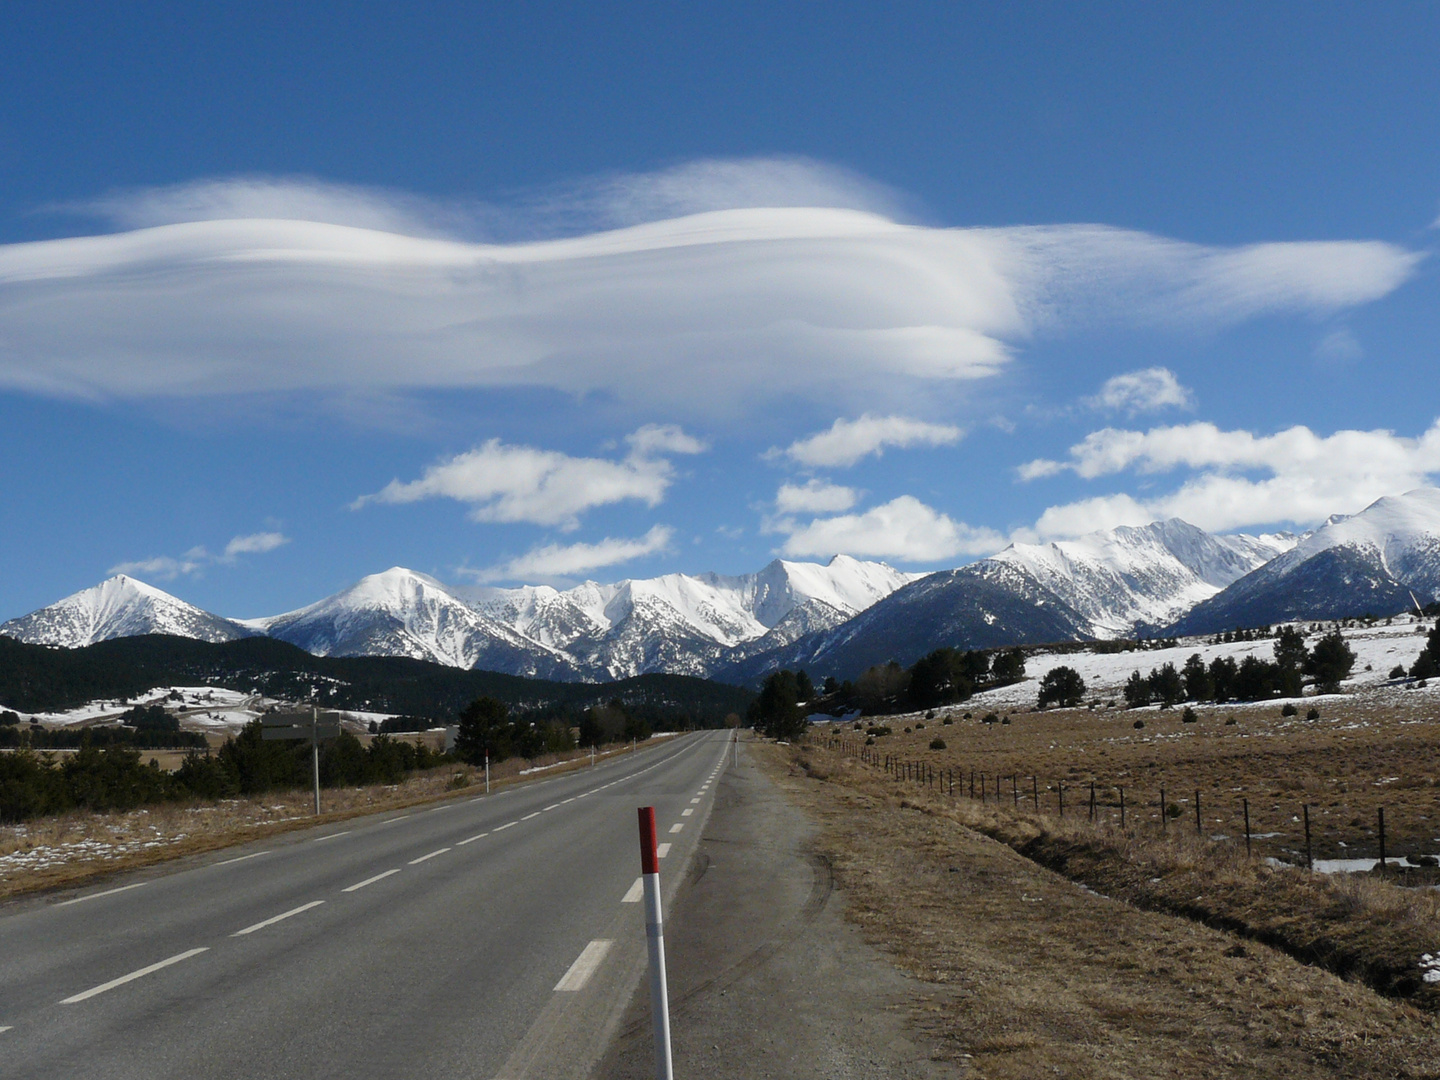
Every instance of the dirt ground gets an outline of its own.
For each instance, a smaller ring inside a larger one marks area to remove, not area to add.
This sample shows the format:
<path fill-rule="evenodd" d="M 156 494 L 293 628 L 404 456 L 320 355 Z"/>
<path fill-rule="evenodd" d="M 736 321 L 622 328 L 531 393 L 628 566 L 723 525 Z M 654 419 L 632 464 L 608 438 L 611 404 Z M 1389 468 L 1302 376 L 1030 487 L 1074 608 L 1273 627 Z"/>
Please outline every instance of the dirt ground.
<path fill-rule="evenodd" d="M 818 824 L 817 850 L 830 861 L 849 916 L 900 969 L 926 984 L 933 999 L 918 1003 L 921 1036 L 935 1041 L 940 1056 L 967 1064 L 975 1075 L 994 1078 L 1067 1077 L 1440 1077 L 1440 1030 L 1433 1016 L 1291 959 L 1278 951 L 1178 917 L 1143 911 L 1075 884 L 951 820 L 907 805 L 901 794 L 872 794 L 845 783 L 839 759 L 800 766 L 808 752 L 767 747 L 768 762 L 782 790 Z"/>
<path fill-rule="evenodd" d="M 971 705 L 952 706 L 927 719 L 922 713 L 878 719 L 893 732 L 877 737 L 870 751 L 948 771 L 967 790 L 983 776 L 988 796 L 1013 801 L 1012 781 L 1023 802 L 1037 789 L 1042 809 L 1058 811 L 1062 786 L 1067 814 L 1087 813 L 1091 782 L 1095 781 L 1099 816 L 1119 820 L 1120 787 L 1125 789 L 1127 825 L 1160 831 L 1162 787 L 1173 817 L 1169 827 L 1195 831 L 1195 797 L 1199 791 L 1203 834 L 1219 842 L 1243 843 L 1246 799 L 1255 854 L 1294 863 L 1304 861 L 1304 806 L 1309 805 L 1314 859 L 1379 858 L 1378 810 L 1385 809 L 1387 856 L 1440 854 L 1440 721 L 1419 696 L 1397 693 L 1380 700 L 1368 695 L 1319 701 L 1320 720 L 1281 716 L 1279 705 L 1201 706 L 1195 723 L 1183 723 L 1181 709 L 1132 711 L 1116 708 L 1009 712 L 1009 723 L 981 723 L 985 710 Z M 866 738 L 850 726 L 840 733 L 853 744 Z M 929 749 L 935 737 L 945 741 L 945 750 Z"/>

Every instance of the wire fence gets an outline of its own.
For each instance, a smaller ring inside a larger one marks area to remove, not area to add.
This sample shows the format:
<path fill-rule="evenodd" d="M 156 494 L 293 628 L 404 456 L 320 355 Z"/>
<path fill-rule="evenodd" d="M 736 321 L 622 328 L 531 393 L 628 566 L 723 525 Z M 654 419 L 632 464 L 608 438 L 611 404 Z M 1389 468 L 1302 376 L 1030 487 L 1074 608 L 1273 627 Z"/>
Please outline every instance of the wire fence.
<path fill-rule="evenodd" d="M 1134 834 L 1143 831 L 1163 835 L 1190 833 L 1207 842 L 1242 844 L 1247 857 L 1254 857 L 1261 847 L 1290 857 L 1281 861 L 1315 870 L 1317 846 L 1344 852 L 1349 869 L 1370 869 L 1357 864 L 1373 861 L 1383 869 L 1435 868 L 1440 860 L 1418 848 L 1423 842 L 1410 837 L 1401 845 L 1412 849 L 1399 855 L 1393 842 L 1395 834 L 1393 813 L 1387 835 L 1386 806 L 1374 807 L 1374 830 L 1357 834 L 1361 819 L 1347 811 L 1352 845 L 1329 834 L 1322 838 L 1312 822 L 1313 803 L 1296 803 L 1286 824 L 1294 828 L 1256 830 L 1250 798 L 1187 786 L 1181 790 L 1164 783 L 1144 790 L 1094 777 L 1084 781 L 1043 780 L 1037 772 L 960 767 L 884 752 L 862 740 L 831 732 L 823 737 L 820 744 L 886 773 L 898 784 L 912 785 L 949 798 L 971 800 L 982 805 L 996 805 Z M 1290 810 L 1272 801 L 1266 808 L 1267 817 Z"/>

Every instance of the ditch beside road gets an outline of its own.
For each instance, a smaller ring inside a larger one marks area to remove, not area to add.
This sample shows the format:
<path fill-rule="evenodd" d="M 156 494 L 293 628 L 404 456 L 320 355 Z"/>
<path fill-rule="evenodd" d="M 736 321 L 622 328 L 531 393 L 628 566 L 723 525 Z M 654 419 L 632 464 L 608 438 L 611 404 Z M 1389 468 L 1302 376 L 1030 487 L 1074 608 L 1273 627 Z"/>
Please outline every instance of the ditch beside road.
<path fill-rule="evenodd" d="M 717 805 L 667 926 L 677 1075 L 705 1077 L 932 1077 L 1212 1078 L 1436 1077 L 1440 1032 L 1434 1016 L 1234 935 L 1099 895 L 1043 868 L 1008 847 L 856 776 L 840 754 L 747 741 L 719 790 Z M 620 1034 L 594 1075 L 610 1080 L 652 1076 L 648 1005 L 642 993 L 632 1003 Z"/>

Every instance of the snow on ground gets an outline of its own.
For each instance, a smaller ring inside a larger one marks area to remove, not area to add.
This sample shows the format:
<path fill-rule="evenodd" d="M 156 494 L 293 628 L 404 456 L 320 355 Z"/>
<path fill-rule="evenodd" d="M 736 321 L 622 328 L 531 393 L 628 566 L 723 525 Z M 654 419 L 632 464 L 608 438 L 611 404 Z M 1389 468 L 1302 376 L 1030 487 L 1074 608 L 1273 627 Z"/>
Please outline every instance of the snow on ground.
<path fill-rule="evenodd" d="M 1035 705 L 1040 681 L 1053 667 L 1068 666 L 1079 672 L 1087 687 L 1087 697 L 1120 700 L 1124 683 L 1137 668 L 1143 674 L 1170 662 L 1179 671 L 1190 656 L 1199 653 L 1207 664 L 1221 656 L 1233 657 L 1237 663 L 1252 654 L 1264 660 L 1273 660 L 1274 638 L 1213 645 L 1211 637 L 1181 638 L 1178 647 L 1103 654 L 1088 650 L 1071 652 L 1042 652 L 1026 656 L 1026 680 L 976 694 L 969 708 L 1016 709 Z M 1346 694 L 1382 689 L 1388 682 L 1389 672 L 1398 664 L 1409 668 L 1426 644 L 1425 634 L 1434 623 L 1411 617 L 1397 617 L 1390 626 L 1383 622 L 1341 629 L 1356 658 L 1353 676 L 1342 685 Z M 1311 623 L 1298 623 L 1299 628 L 1306 633 L 1307 645 L 1312 648 L 1322 634 L 1310 632 Z M 1440 680 L 1434 680 L 1428 688 L 1410 691 L 1440 698 Z"/>

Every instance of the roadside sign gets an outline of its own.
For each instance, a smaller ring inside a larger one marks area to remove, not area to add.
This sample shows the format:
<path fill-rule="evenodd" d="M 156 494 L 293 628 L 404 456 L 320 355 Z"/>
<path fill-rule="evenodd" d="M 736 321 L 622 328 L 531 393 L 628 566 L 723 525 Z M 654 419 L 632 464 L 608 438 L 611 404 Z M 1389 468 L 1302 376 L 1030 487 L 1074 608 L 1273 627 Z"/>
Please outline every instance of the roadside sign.
<path fill-rule="evenodd" d="M 321 712 L 317 714 L 308 712 L 273 713 L 262 716 L 262 741 L 313 739 L 323 740 L 338 738 L 341 732 L 339 714 L 332 712 Z"/>
<path fill-rule="evenodd" d="M 322 712 L 312 708 L 300 712 L 272 713 L 262 716 L 262 741 L 306 740 L 311 742 L 315 814 L 320 814 L 320 788 L 319 741 L 338 738 L 341 733 L 340 715 L 332 711 Z"/>

